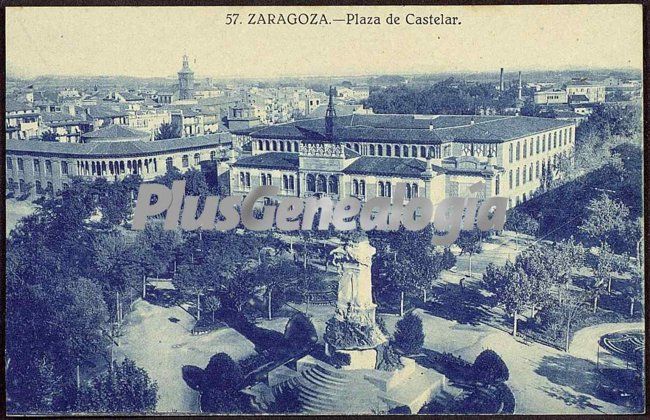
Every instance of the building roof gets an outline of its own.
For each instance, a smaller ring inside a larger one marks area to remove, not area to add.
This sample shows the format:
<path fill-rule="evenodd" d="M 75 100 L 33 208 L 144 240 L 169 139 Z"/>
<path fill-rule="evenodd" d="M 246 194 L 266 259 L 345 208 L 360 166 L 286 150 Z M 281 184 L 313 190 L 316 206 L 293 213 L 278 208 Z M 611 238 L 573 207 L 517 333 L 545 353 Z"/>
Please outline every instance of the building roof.
<path fill-rule="evenodd" d="M 456 141 L 489 142 L 497 143 L 565 126 L 573 125 L 569 122 L 533 117 L 511 116 L 445 115 L 417 115 L 377 114 L 367 115 L 355 114 L 335 118 L 333 136 L 335 141 L 367 141 L 389 143 L 404 143 L 437 144 Z M 325 136 L 325 123 L 323 117 L 264 127 L 250 135 L 254 138 L 270 138 L 324 141 Z"/>
<path fill-rule="evenodd" d="M 213 147 L 231 144 L 231 137 L 229 133 L 219 133 L 209 135 L 154 141 L 93 142 L 89 143 L 76 143 L 48 142 L 32 140 L 6 140 L 6 153 L 22 154 L 51 155 L 86 158 L 109 158 L 132 157 L 151 155 L 158 155 L 188 150 Z"/>
<path fill-rule="evenodd" d="M 357 159 L 342 171 L 347 174 L 376 175 L 419 178 L 426 169 L 426 162 L 415 158 L 380 157 L 372 156 L 362 156 Z"/>
<path fill-rule="evenodd" d="M 334 107 L 337 116 L 346 116 L 351 115 L 358 109 L 364 107 L 361 105 L 352 105 L 335 102 Z M 308 114 L 309 118 L 323 118 L 325 117 L 328 106 L 327 104 L 321 104 Z"/>
<path fill-rule="evenodd" d="M 115 117 L 128 116 L 128 112 L 124 110 L 119 109 L 115 109 L 109 106 L 103 105 L 97 105 L 93 106 L 90 106 L 86 108 L 89 116 L 93 118 L 106 118 Z"/>
<path fill-rule="evenodd" d="M 87 133 L 82 134 L 82 137 L 88 139 L 130 139 L 149 138 L 151 134 L 120 125 L 112 124 Z"/>
<path fill-rule="evenodd" d="M 283 152 L 271 152 L 267 153 L 261 154 L 241 158 L 234 163 L 234 166 L 239 167 L 247 167 L 256 168 L 273 169 L 298 170 L 299 162 L 299 158 L 297 153 Z"/>
<path fill-rule="evenodd" d="M 586 95 L 580 94 L 576 94 L 578 95 L 572 95 L 568 98 L 572 102 L 588 102 L 590 101 L 588 97 Z"/>
<path fill-rule="evenodd" d="M 37 108 L 31 103 L 19 101 L 12 99 L 7 98 L 5 102 L 5 112 L 27 111 L 31 111 Z"/>

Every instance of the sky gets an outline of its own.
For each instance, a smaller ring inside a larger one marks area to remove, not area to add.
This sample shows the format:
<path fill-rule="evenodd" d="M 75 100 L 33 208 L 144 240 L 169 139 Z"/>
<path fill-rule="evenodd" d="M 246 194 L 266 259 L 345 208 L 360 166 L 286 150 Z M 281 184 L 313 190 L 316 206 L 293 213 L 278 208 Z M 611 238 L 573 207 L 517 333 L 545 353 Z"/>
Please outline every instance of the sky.
<path fill-rule="evenodd" d="M 168 77 L 180 70 L 183 53 L 189 54 L 192 68 L 199 76 L 255 78 L 286 76 L 346 76 L 380 74 L 400 74 L 497 71 L 502 66 L 508 71 L 608 68 L 642 68 L 642 5 L 537 5 L 527 6 L 285 7 L 73 7 L 6 8 L 6 52 L 8 73 L 25 78 L 43 75 Z M 250 25 L 246 22 L 249 13 L 324 13 L 328 19 L 345 19 L 348 13 L 380 17 L 382 25 L 348 25 L 341 21 L 322 26 Z M 407 25 L 403 21 L 409 12 L 419 16 L 457 16 L 461 25 Z M 402 18 L 400 25 L 386 25 L 385 20 L 391 13 Z M 238 24 L 226 25 L 226 16 L 230 13 L 240 13 Z"/>

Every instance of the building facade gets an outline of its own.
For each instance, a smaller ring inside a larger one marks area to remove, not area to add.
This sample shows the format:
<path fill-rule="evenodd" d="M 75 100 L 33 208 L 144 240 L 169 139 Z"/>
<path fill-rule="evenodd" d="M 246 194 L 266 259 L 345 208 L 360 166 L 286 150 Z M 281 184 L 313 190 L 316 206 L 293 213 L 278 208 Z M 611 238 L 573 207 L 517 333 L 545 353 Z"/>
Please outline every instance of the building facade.
<path fill-rule="evenodd" d="M 189 59 L 187 55 L 183 55 L 183 60 L 182 69 L 178 72 L 179 88 L 179 100 L 194 100 L 194 72 L 190 69 L 189 64 Z"/>
<path fill-rule="evenodd" d="M 280 195 L 305 197 L 314 196 L 328 196 L 335 199 L 352 195 L 364 201 L 374 197 L 393 197 L 396 183 L 406 183 L 406 198 L 421 196 L 429 198 L 435 203 L 447 197 L 470 195 L 469 188 L 481 180 L 485 188 L 477 196 L 507 196 L 510 207 L 527 200 L 543 185 L 545 179 L 557 169 L 560 159 L 571 158 L 574 146 L 575 122 L 542 118 L 511 116 L 457 116 L 449 115 L 431 116 L 409 115 L 353 115 L 341 117 L 328 117 L 266 127 L 251 134 L 251 155 L 241 158 L 231 166 L 230 179 L 232 193 L 245 194 L 256 186 L 275 185 L 280 188 Z"/>
<path fill-rule="evenodd" d="M 165 174 L 170 168 L 175 167 L 184 172 L 192 168 L 199 169 L 202 162 L 219 160 L 231 146 L 231 139 L 228 132 L 210 135 L 157 141 L 143 141 L 135 137 L 130 140 L 110 141 L 90 141 L 86 143 L 63 143 L 55 142 L 7 140 L 6 145 L 6 174 L 7 190 L 17 193 L 55 193 L 67 187 L 74 176 L 89 179 L 104 178 L 110 181 L 122 179 L 128 175 L 139 175 L 146 181 Z"/>

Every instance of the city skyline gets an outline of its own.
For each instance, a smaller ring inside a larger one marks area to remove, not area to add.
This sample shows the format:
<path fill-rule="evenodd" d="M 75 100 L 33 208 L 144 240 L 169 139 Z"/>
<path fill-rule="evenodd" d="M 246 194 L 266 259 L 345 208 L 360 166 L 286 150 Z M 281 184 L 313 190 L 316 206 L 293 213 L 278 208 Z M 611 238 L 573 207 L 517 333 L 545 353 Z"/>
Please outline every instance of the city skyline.
<path fill-rule="evenodd" d="M 431 74 L 447 72 L 488 72 L 503 67 L 514 70 L 642 69 L 641 9 L 634 10 L 635 5 L 602 5 L 584 7 L 576 6 L 532 6 L 511 8 L 505 14 L 502 7 L 383 7 L 374 9 L 377 16 L 416 14 L 457 14 L 464 26 L 389 26 L 339 25 L 307 26 L 253 25 L 225 26 L 224 15 L 231 12 L 245 15 L 253 9 L 232 7 L 196 8 L 33 8 L 7 9 L 7 73 L 14 77 L 63 76 L 96 77 L 101 76 L 172 77 L 180 68 L 180 56 L 190 54 L 192 68 L 197 75 L 219 78 L 267 79 L 282 77 L 350 77 L 391 74 Z M 358 8 L 274 8 L 264 8 L 265 13 L 299 13 L 303 11 L 325 11 L 329 18 L 342 17 Z M 617 32 L 605 31 L 595 25 L 571 25 L 576 18 L 586 22 L 608 22 Z M 507 20 L 509 31 L 475 31 L 471 27 L 502 27 Z M 406 43 L 413 45 L 431 45 L 431 54 L 423 53 L 423 48 L 401 48 Z M 37 41 L 43 33 L 50 34 L 47 45 Z M 548 37 L 548 30 L 555 27 L 563 29 Z M 400 30 L 400 43 L 395 43 L 394 33 Z M 203 42 L 210 43 L 214 48 L 204 48 Z M 278 47 L 289 53 L 277 54 Z M 323 43 L 325 31 L 328 41 Z M 538 24 L 530 26 L 531 19 Z"/>

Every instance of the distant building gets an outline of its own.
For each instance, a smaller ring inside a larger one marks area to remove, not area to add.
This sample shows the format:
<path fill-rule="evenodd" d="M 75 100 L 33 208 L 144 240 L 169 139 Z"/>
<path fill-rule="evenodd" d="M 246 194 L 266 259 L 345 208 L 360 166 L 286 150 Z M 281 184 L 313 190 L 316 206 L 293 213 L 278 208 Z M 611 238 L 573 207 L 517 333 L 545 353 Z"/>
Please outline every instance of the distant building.
<path fill-rule="evenodd" d="M 40 133 L 40 115 L 38 110 L 34 104 L 29 102 L 20 102 L 7 99 L 5 105 L 6 105 L 5 114 L 5 122 L 6 140 L 10 139 L 25 140 L 38 137 Z"/>
<path fill-rule="evenodd" d="M 189 65 L 188 56 L 184 54 L 183 59 L 182 69 L 178 72 L 179 88 L 179 100 L 194 100 L 194 72 L 190 69 Z"/>
<path fill-rule="evenodd" d="M 549 90 L 545 90 L 534 92 L 534 103 L 537 105 L 560 104 L 564 104 L 568 103 L 568 96 L 566 90 L 556 89 Z"/>
<path fill-rule="evenodd" d="M 164 174 L 173 166 L 184 172 L 192 168 L 200 169 L 202 162 L 219 160 L 231 146 L 231 138 L 229 133 L 155 141 L 148 141 L 147 133 L 139 134 L 125 127 L 111 126 L 85 135 L 86 143 L 76 143 L 6 140 L 6 174 L 7 190 L 22 193 L 56 193 L 67 187 L 73 178 L 78 176 L 87 179 L 103 178 L 111 181 L 123 178 L 132 174 L 141 176 L 146 182 Z"/>
<path fill-rule="evenodd" d="M 604 103 L 606 90 L 604 85 L 585 81 L 574 81 L 566 85 L 566 92 L 569 98 L 570 103 L 571 101 L 571 97 L 577 95 L 583 95 L 588 98 L 588 102 L 595 103 Z"/>
<path fill-rule="evenodd" d="M 261 121 L 255 114 L 255 110 L 253 106 L 245 103 L 240 103 L 231 107 L 227 120 L 229 130 L 233 131 L 244 130 L 261 125 Z"/>

